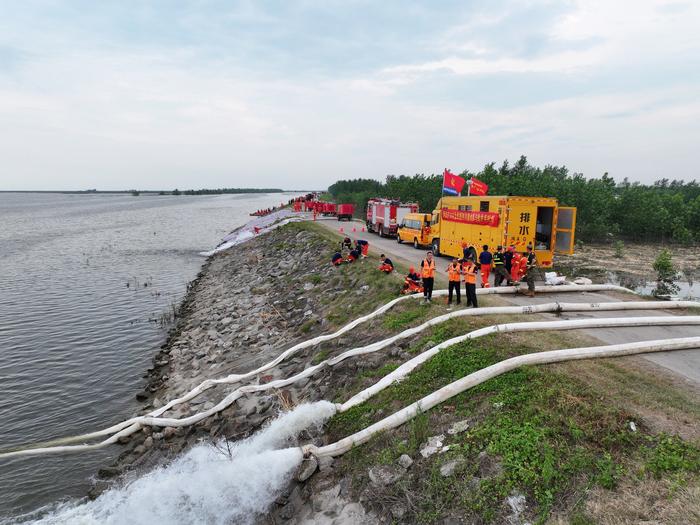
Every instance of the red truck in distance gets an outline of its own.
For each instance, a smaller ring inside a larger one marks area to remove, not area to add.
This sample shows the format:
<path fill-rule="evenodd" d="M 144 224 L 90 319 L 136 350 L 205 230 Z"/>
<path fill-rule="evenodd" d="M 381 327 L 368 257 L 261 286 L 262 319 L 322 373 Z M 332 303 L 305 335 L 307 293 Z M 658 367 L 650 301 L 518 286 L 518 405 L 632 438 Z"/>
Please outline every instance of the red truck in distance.
<path fill-rule="evenodd" d="M 337 220 L 339 221 L 345 219 L 351 222 L 354 212 L 354 208 L 355 208 L 354 204 L 337 204 Z"/>

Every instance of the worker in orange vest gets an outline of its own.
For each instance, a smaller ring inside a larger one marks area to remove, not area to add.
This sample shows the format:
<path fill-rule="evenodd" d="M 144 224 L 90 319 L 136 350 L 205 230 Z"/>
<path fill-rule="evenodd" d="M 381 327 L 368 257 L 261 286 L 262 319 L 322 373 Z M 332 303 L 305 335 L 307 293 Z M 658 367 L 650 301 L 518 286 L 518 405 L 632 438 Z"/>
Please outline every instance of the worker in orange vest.
<path fill-rule="evenodd" d="M 428 251 L 425 259 L 421 261 L 421 275 L 423 283 L 424 292 L 424 297 L 423 304 L 429 304 L 431 303 L 435 272 L 435 261 L 432 252 Z"/>
<path fill-rule="evenodd" d="M 469 256 L 462 266 L 465 283 L 465 293 L 467 301 L 467 307 L 471 306 L 478 308 L 476 292 L 476 279 L 477 267 L 472 256 Z"/>
<path fill-rule="evenodd" d="M 461 282 L 462 268 L 457 258 L 454 258 L 452 262 L 448 266 L 446 270 L 448 274 L 448 309 L 452 308 L 453 291 L 456 291 L 456 304 L 461 305 Z"/>

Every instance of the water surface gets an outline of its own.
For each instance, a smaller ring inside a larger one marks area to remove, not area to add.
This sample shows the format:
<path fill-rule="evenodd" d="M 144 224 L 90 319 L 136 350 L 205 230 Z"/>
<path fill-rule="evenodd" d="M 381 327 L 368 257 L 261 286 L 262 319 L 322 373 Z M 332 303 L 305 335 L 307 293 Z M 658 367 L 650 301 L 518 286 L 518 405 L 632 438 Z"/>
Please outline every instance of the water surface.
<path fill-rule="evenodd" d="M 133 415 L 139 408 L 134 396 L 144 385 L 143 375 L 166 335 L 168 315 L 181 299 L 187 283 L 195 277 L 204 261 L 199 252 L 213 248 L 227 232 L 249 220 L 248 212 L 290 199 L 289 195 L 164 196 L 29 194 L 0 194 L 0 440 L 0 448 L 87 432 L 108 426 Z M 98 451 L 71 455 L 0 460 L 0 521 L 66 498 L 84 496 L 91 476 L 120 452 L 119 446 Z"/>

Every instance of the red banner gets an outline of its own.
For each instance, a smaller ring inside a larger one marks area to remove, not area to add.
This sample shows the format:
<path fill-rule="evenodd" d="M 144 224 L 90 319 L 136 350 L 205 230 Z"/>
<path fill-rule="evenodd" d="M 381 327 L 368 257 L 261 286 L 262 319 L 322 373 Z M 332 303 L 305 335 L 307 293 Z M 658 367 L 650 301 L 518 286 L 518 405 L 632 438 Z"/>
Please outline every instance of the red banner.
<path fill-rule="evenodd" d="M 467 211 L 442 208 L 442 220 L 466 224 L 473 224 L 494 227 L 498 226 L 499 222 L 499 214 L 494 212 Z"/>
<path fill-rule="evenodd" d="M 473 177 L 470 180 L 471 184 L 470 185 L 470 194 L 473 195 L 483 196 L 487 194 L 488 190 L 488 185 L 477 179 Z"/>

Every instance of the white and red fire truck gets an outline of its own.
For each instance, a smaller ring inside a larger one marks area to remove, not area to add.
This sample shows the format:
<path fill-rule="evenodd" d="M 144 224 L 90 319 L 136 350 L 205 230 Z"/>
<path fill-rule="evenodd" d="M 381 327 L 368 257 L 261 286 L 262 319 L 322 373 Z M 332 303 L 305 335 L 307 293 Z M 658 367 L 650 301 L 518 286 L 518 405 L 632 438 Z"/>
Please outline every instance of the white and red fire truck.
<path fill-rule="evenodd" d="M 396 237 L 398 226 L 406 214 L 410 213 L 414 213 L 418 211 L 418 204 L 414 203 L 402 203 L 397 200 L 374 198 L 368 201 L 367 208 L 367 218 L 366 222 L 368 231 L 377 233 L 381 236 L 387 236 Z"/>

